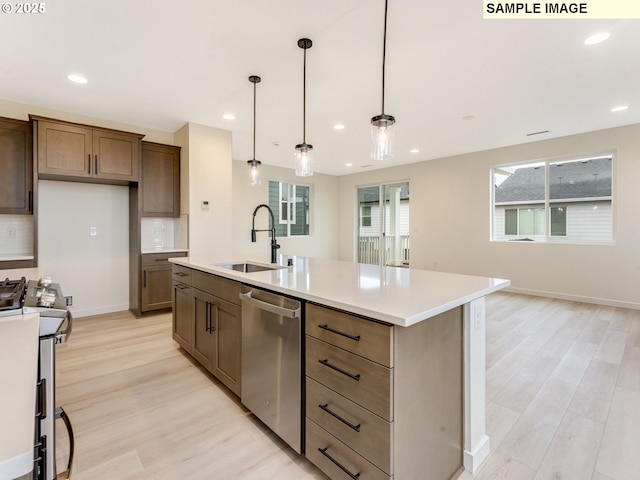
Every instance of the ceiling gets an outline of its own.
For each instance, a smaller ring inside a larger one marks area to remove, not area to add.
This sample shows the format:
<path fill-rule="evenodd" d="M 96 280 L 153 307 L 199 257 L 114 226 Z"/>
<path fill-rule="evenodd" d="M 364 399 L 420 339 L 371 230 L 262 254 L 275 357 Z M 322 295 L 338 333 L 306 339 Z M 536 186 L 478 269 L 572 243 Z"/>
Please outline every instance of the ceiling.
<path fill-rule="evenodd" d="M 314 45 L 307 53 L 307 142 L 314 145 L 316 172 L 339 175 L 629 124 L 640 123 L 640 62 L 636 61 L 640 45 L 640 20 L 483 20 L 480 0 L 427 1 L 423 0 L 389 0 L 385 113 L 396 116 L 396 153 L 393 161 L 373 162 L 369 157 L 370 118 L 380 113 L 384 0 L 188 0 L 181 2 L 162 0 L 112 0 L 94 3 L 84 0 L 56 0 L 47 2 L 44 14 L 0 14 L 0 99 L 171 132 L 191 122 L 232 131 L 234 160 L 252 159 L 253 95 L 249 74 L 263 77 L 257 88 L 256 158 L 267 164 L 293 168 L 293 147 L 302 142 L 303 52 L 297 45 L 298 38 L 309 37 Z M 602 30 L 612 34 L 604 43 L 586 47 L 583 40 Z M 80 73 L 90 80 L 85 86 L 67 81 L 68 73 Z M 630 105 L 627 111 L 612 113 L 610 109 L 621 104 Z M 224 113 L 236 114 L 236 120 L 223 120 Z M 332 128 L 338 123 L 345 125 L 343 131 Z"/>

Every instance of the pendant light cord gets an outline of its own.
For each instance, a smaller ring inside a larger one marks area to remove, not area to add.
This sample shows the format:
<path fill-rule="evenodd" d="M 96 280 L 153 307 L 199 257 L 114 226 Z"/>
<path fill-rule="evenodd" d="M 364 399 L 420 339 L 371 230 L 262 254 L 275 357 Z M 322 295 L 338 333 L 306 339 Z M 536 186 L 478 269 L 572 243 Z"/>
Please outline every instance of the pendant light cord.
<path fill-rule="evenodd" d="M 387 18 L 388 0 L 385 0 L 384 24 L 383 47 L 382 72 L 382 105 L 381 112 L 383 116 L 384 114 L 385 89 L 385 74 L 386 52 L 386 48 L 387 26 Z"/>
<path fill-rule="evenodd" d="M 304 48 L 303 63 L 303 144 L 306 144 L 306 54 L 307 48 Z"/>
<path fill-rule="evenodd" d="M 253 102 L 254 103 L 253 108 L 253 156 L 253 160 L 255 160 L 255 155 L 256 133 L 256 83 L 254 83 Z"/>

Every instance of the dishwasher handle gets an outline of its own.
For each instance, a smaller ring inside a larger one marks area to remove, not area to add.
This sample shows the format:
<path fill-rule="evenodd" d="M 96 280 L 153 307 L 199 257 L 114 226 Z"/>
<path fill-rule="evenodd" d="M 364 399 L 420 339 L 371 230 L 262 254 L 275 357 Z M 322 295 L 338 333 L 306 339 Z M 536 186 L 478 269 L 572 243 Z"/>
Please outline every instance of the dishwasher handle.
<path fill-rule="evenodd" d="M 260 309 L 288 318 L 299 318 L 300 316 L 301 308 L 291 309 L 277 305 L 257 299 L 252 296 L 252 291 L 239 294 L 240 298 L 244 304 L 246 303 Z"/>

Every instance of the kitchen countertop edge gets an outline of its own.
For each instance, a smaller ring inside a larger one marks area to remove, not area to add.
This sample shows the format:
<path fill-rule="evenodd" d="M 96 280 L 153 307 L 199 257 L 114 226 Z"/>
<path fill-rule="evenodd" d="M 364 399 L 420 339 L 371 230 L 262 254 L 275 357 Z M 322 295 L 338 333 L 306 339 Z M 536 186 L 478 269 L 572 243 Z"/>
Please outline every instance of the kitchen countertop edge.
<path fill-rule="evenodd" d="M 266 289 L 391 324 L 408 327 L 447 311 L 509 286 L 511 281 L 504 279 L 483 277 L 424 270 L 374 266 L 341 261 L 279 255 L 278 270 L 248 273 L 239 272 L 218 266 L 216 264 L 248 261 L 266 265 L 273 265 L 261 255 L 227 255 L 206 257 L 179 257 L 170 259 L 170 262 L 256 287 Z M 385 303 L 384 308 L 377 308 L 363 292 L 365 288 L 358 286 L 346 286 L 352 289 L 352 296 L 347 300 L 338 282 L 335 288 L 325 288 L 323 292 L 314 292 L 312 285 L 301 289 L 295 285 L 296 276 L 302 276 L 306 281 L 315 273 L 322 276 L 329 274 L 331 269 L 346 270 L 350 274 L 354 268 L 364 268 L 371 272 L 380 271 L 380 275 L 391 274 L 405 278 L 412 275 L 420 280 L 430 275 L 451 282 L 461 284 L 460 289 L 450 284 L 449 291 L 436 294 L 421 292 L 420 298 L 413 298 L 410 303 L 402 294 L 402 286 L 400 291 L 387 292 L 389 303 L 396 306 L 396 312 Z M 286 267 L 287 258 L 293 258 L 294 267 Z M 305 269 L 311 259 L 314 267 Z M 462 287 L 462 284 L 474 283 L 472 287 Z"/>

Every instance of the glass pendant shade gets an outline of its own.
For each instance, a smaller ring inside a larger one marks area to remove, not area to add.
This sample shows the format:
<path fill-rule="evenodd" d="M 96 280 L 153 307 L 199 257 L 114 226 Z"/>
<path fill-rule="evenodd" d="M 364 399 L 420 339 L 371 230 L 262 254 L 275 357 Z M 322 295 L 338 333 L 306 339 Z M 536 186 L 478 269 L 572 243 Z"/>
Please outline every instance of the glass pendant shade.
<path fill-rule="evenodd" d="M 259 167 L 262 163 L 258 160 L 254 160 L 247 161 L 248 167 L 247 184 L 252 187 L 261 185 L 261 180 Z"/>
<path fill-rule="evenodd" d="M 296 145 L 294 153 L 295 159 L 295 172 L 296 176 L 300 176 L 304 177 L 313 175 L 313 146 L 307 143 L 304 143 Z"/>
<path fill-rule="evenodd" d="M 247 161 L 248 168 L 247 185 L 254 187 L 260 185 L 261 181 L 259 168 L 261 164 L 261 161 L 255 159 L 255 150 L 256 128 L 256 85 L 261 82 L 261 78 L 256 75 L 251 75 L 248 79 L 253 85 L 253 155 L 252 160 Z"/>
<path fill-rule="evenodd" d="M 393 158 L 395 126 L 395 118 L 390 115 L 386 115 L 382 114 L 372 118 L 371 123 L 371 157 L 375 160 L 388 160 Z"/>

